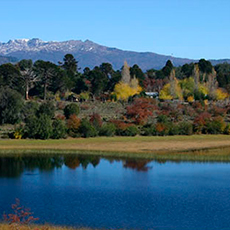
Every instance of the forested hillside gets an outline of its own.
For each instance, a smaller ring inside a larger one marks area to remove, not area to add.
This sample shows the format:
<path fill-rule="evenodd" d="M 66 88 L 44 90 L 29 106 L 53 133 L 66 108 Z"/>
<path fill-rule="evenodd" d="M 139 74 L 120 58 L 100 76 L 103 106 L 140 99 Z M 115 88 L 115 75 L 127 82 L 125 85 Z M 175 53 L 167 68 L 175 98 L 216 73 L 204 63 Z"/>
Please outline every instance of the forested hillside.
<path fill-rule="evenodd" d="M 78 63 L 72 54 L 65 54 L 63 62 L 58 65 L 47 61 L 39 60 L 35 62 L 26 59 L 14 64 L 7 63 L 0 66 L 0 123 L 3 127 L 1 136 L 17 138 L 36 138 L 40 139 L 55 138 L 63 138 L 69 136 L 76 137 L 124 135 L 133 136 L 138 134 L 145 135 L 189 135 L 195 133 L 205 133 L 216 134 L 221 133 L 230 134 L 229 118 L 230 108 L 228 101 L 230 89 L 230 64 L 225 63 L 214 66 L 208 61 L 202 59 L 195 63 L 186 64 L 175 68 L 169 59 L 161 70 L 150 69 L 144 72 L 137 64 L 129 67 L 126 61 L 120 70 L 114 70 L 110 63 L 104 63 L 91 69 L 87 67 L 80 73 L 78 67 Z"/>

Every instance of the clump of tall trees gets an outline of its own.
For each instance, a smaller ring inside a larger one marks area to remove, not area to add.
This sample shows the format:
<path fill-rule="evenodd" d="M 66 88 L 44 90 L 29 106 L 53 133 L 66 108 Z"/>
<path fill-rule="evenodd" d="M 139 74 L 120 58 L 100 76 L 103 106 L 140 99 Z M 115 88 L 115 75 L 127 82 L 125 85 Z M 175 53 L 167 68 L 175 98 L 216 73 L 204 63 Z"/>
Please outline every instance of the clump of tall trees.
<path fill-rule="evenodd" d="M 167 100 L 177 99 L 182 100 L 188 101 L 190 102 L 196 100 L 205 100 L 203 99 L 212 100 L 222 100 L 228 97 L 228 92 L 227 88 L 220 88 L 218 79 L 220 74 L 216 70 L 211 64 L 210 62 L 202 59 L 197 63 L 186 64 L 181 67 L 175 68 L 168 61 L 162 71 L 162 73 L 169 75 L 165 78 L 166 82 L 160 91 L 160 99 Z M 163 71 L 166 66 L 167 72 Z"/>
<path fill-rule="evenodd" d="M 115 96 L 116 100 L 126 100 L 130 97 L 140 94 L 140 93 L 142 90 L 142 89 L 139 84 L 139 82 L 134 73 L 133 77 L 131 79 L 130 68 L 125 60 L 125 62 L 124 65 L 122 69 L 121 76 L 121 80 L 115 85 L 113 95 Z"/>

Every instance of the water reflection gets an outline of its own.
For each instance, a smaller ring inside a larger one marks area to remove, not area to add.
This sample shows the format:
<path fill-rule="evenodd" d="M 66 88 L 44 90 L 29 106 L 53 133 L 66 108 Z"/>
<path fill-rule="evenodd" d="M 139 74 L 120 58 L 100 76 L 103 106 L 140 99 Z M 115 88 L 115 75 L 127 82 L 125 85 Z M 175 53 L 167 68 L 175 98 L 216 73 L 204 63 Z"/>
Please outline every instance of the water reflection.
<path fill-rule="evenodd" d="M 77 167 L 81 166 L 85 169 L 87 169 L 87 168 L 90 163 L 93 167 L 96 167 L 100 162 L 100 157 L 96 156 L 83 156 L 69 155 L 71 156 L 66 156 L 64 157 L 64 161 L 66 166 L 72 169 L 76 169 Z"/>
<path fill-rule="evenodd" d="M 24 165 L 22 161 L 15 157 L 16 158 L 2 158 L 4 157 L 0 158 L 0 177 L 19 177 L 23 171 L 24 169 Z"/>
<path fill-rule="evenodd" d="M 123 162 L 123 167 L 126 168 L 135 169 L 133 170 L 141 171 L 145 172 L 152 168 L 153 167 L 148 166 L 147 164 L 151 162 L 150 160 L 140 160 L 132 159 L 134 160 L 130 159 L 132 160 L 127 160 Z"/>
<path fill-rule="evenodd" d="M 214 162 L 206 163 L 202 162 L 164 161 L 152 162 L 148 159 L 120 158 L 91 156 L 75 155 L 48 155 L 42 156 L 35 153 L 29 156 L 16 155 L 9 157 L 0 157 L 0 215 L 4 212 L 9 213 L 8 207 L 14 202 L 15 198 L 19 198 L 23 205 L 31 208 L 36 217 L 40 218 L 40 223 L 78 227 L 83 226 L 94 229 L 157 229 L 161 230 L 176 229 L 190 230 L 195 229 L 210 230 L 229 229 L 230 223 L 230 163 Z"/>
<path fill-rule="evenodd" d="M 20 176 L 24 171 L 24 170 L 31 171 L 38 169 L 41 171 L 51 171 L 56 168 L 60 168 L 64 165 L 71 169 L 75 170 L 77 168 L 81 167 L 86 170 L 89 165 L 92 165 L 95 169 L 100 163 L 101 158 L 97 156 L 84 156 L 80 155 L 50 156 L 35 156 L 37 155 L 29 156 L 17 156 L 10 157 L 0 157 L 0 177 L 15 178 Z M 134 170 L 146 172 L 152 168 L 147 165 L 151 162 L 150 160 L 130 159 L 115 159 L 107 158 L 106 160 L 112 164 L 115 162 L 122 162 L 123 167 Z"/>

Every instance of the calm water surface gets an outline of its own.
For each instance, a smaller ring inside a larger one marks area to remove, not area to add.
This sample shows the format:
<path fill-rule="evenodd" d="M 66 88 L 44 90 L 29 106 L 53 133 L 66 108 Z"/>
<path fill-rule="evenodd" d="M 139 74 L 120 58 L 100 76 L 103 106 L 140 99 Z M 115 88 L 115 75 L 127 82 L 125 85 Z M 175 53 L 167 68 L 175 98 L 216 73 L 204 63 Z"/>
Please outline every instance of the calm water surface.
<path fill-rule="evenodd" d="M 15 198 L 19 198 L 23 205 L 32 209 L 34 216 L 40 218 L 40 223 L 49 223 L 59 225 L 65 225 L 78 227 L 83 226 L 95 228 L 118 229 L 157 229 L 164 230 L 168 229 L 179 230 L 215 230 L 230 229 L 230 164 L 224 163 L 214 163 L 166 162 L 162 163 L 151 161 L 130 159 L 126 160 L 104 159 L 97 157 L 85 157 L 73 155 L 62 157 L 20 157 L 0 158 L 0 215 L 4 212 L 9 213 L 11 204 L 15 202 Z"/>

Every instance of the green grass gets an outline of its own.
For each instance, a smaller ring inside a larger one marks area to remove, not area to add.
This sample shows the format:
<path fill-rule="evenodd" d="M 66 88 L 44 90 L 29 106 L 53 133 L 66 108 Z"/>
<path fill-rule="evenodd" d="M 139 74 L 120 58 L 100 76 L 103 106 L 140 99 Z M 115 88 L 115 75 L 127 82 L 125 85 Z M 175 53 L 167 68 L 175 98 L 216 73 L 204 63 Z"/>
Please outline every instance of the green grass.
<path fill-rule="evenodd" d="M 119 136 L 111 137 L 106 137 L 84 138 L 78 138 L 60 139 L 56 140 L 54 139 L 44 140 L 24 139 L 20 140 L 10 139 L 0 139 L 0 147 L 1 149 L 1 145 L 22 145 L 27 144 L 31 145 L 35 144 L 39 144 L 43 145 L 44 143 L 50 145 L 57 143 L 65 144 L 78 143 L 88 143 L 109 142 L 117 142 L 115 141 L 124 142 L 134 142 L 139 141 L 137 142 L 154 141 L 158 141 L 162 142 L 167 141 L 178 141 L 189 140 L 193 141 L 212 140 L 216 141 L 219 140 L 230 140 L 230 136 L 226 135 L 200 135 L 184 136 L 180 136 L 176 135 L 178 136 L 146 136 L 124 137 Z"/>

